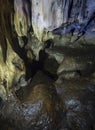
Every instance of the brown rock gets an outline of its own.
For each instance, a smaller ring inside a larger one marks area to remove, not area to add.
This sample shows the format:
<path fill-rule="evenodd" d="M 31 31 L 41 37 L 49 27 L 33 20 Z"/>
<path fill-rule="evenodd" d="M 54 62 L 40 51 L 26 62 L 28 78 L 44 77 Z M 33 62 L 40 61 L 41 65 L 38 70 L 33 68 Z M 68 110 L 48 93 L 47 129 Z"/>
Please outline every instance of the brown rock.
<path fill-rule="evenodd" d="M 11 122 L 9 123 L 11 124 L 18 129 L 23 130 L 21 129 L 45 130 L 56 130 L 59 128 L 63 118 L 64 112 L 64 108 L 62 103 L 56 92 L 55 88 L 53 85 L 39 84 L 37 85 L 36 85 L 30 89 L 31 85 L 29 87 L 25 88 L 22 89 L 24 90 L 20 90 L 17 92 L 22 91 L 22 94 L 24 91 L 24 96 L 22 96 L 22 99 L 20 94 L 18 97 L 20 97 L 20 100 L 19 100 L 15 97 L 10 97 L 9 102 L 5 105 L 0 113 L 1 116 L 2 114 L 3 120 L 8 119 L 7 121 Z"/>

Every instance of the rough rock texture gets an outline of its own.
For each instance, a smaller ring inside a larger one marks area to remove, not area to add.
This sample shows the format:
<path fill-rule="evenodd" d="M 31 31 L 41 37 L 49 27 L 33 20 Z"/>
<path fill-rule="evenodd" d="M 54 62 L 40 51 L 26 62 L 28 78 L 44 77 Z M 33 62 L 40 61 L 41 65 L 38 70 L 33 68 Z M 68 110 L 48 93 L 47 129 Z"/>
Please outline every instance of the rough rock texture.
<path fill-rule="evenodd" d="M 91 39 L 91 37 L 89 34 L 89 38 L 87 36 L 89 32 L 93 34 L 94 32 L 94 28 L 93 28 L 95 24 L 94 25 L 95 9 L 95 5 L 94 0 L 91 0 L 89 3 L 89 0 L 70 0 L 59 0 L 53 1 L 55 0 L 49 0 L 48 2 L 45 0 L 41 0 L 40 2 L 36 0 L 30 0 L 26 1 L 20 0 L 21 1 L 15 0 L 14 5 L 15 9 L 15 13 L 14 18 L 15 28 L 19 36 L 27 35 L 28 30 L 30 26 L 31 25 L 32 25 L 34 32 L 34 33 L 39 40 L 42 41 L 47 39 L 52 38 L 52 34 L 48 32 L 52 32 L 52 30 L 54 34 L 63 35 L 67 33 L 71 33 L 74 35 L 78 35 L 77 37 L 79 38 L 86 33 L 85 40 L 86 38 L 88 42 L 88 39 Z M 93 27 L 92 27 L 88 25 L 93 25 Z"/>
<path fill-rule="evenodd" d="M 66 108 L 66 112 L 64 118 L 65 124 L 64 122 L 62 123 L 63 127 L 63 129 L 70 130 L 70 129 L 75 130 L 94 130 L 95 128 L 95 108 L 95 101 L 94 103 L 95 97 L 95 79 L 94 82 L 91 82 L 90 79 L 82 79 L 84 78 L 76 80 L 74 79 L 70 80 L 66 80 L 65 79 L 64 84 L 56 84 L 57 91 L 61 98 L 65 104 Z"/>
<path fill-rule="evenodd" d="M 35 34 L 39 40 L 43 40 L 44 32 L 52 31 L 54 29 L 59 27 L 63 22 L 63 2 L 62 0 L 60 1 L 57 0 L 55 3 L 55 0 L 47 0 L 49 1 L 43 0 L 39 1 L 35 0 L 32 0 L 32 21 L 33 29 L 35 33 Z"/>
<path fill-rule="evenodd" d="M 95 109 L 95 66 L 95 4 L 94 0 L 39 0 L 0 0 L 0 65 L 0 130 L 67 130 L 95 130 Z"/>
<path fill-rule="evenodd" d="M 35 77 L 32 82 L 34 82 L 28 86 L 26 87 L 28 88 L 23 88 L 23 91 L 22 89 L 17 92 L 19 95 L 16 97 L 15 95 L 11 95 L 8 99 L 8 101 L 3 104 L 2 110 L 0 113 L 0 119 L 4 120 L 3 121 L 8 118 L 10 120 L 6 121 L 11 124 L 12 123 L 15 128 L 21 130 L 23 129 L 28 130 L 34 129 L 32 130 L 50 130 L 54 128 L 57 130 L 59 127 L 60 129 L 60 121 L 61 123 L 63 118 L 64 112 L 64 107 L 57 94 L 55 88 L 50 82 L 46 84 L 39 82 L 43 82 L 45 81 L 40 81 L 36 83 L 37 77 L 40 76 L 45 76 L 42 74 L 39 75 Z M 47 78 L 45 78 L 43 79 L 48 81 Z M 20 100 L 17 99 L 20 98 Z M 6 112 L 6 116 L 5 114 Z M 33 85 L 34 84 L 36 85 Z"/>
<path fill-rule="evenodd" d="M 14 21 L 15 29 L 19 37 L 20 36 L 27 36 L 27 33 L 28 29 L 31 25 L 31 6 L 32 6 L 30 1 L 28 0 L 29 1 L 23 0 L 25 1 L 21 0 L 15 0 L 14 3 L 14 10 L 15 12 L 14 17 Z"/>
<path fill-rule="evenodd" d="M 15 87 L 20 87 L 16 85 L 19 81 L 20 83 L 21 77 L 25 76 L 25 66 L 23 61 L 12 49 L 9 43 L 7 43 L 7 58 L 5 63 L 3 60 L 2 53 L 2 49 L 0 52 L 0 87 L 1 91 L 4 91 L 3 95 L 4 94 L 3 96 L 2 94 L 4 100 L 5 99 L 7 98 L 7 93 L 9 96 L 12 90 L 13 92 L 13 87 L 14 85 L 14 89 L 18 89 Z"/>

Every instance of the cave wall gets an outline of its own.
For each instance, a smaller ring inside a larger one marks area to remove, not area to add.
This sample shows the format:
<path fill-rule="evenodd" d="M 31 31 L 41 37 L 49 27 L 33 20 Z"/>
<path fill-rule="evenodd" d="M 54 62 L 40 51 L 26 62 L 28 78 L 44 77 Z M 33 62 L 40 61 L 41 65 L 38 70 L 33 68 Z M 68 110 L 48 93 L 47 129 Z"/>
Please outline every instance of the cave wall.
<path fill-rule="evenodd" d="M 0 2 L 0 6 L 2 11 L 0 13 L 0 40 L 1 60 L 2 64 L 6 65 L 7 62 L 11 64 L 12 64 L 12 66 L 8 65 L 10 69 L 14 65 L 11 62 L 12 59 L 15 59 L 15 54 L 18 60 L 18 58 L 23 60 L 26 68 L 31 68 L 32 59 L 33 60 L 39 60 L 39 54 L 40 50 L 44 49 L 44 45 L 43 43 L 49 39 L 52 39 L 52 43 L 55 45 L 60 46 L 64 46 L 64 44 L 68 45 L 69 41 L 71 44 L 77 41 L 84 43 L 88 43 L 95 44 L 94 41 L 95 37 L 95 24 L 94 20 L 95 16 L 95 4 L 94 0 L 88 1 L 90 0 L 84 1 L 86 0 L 56 0 L 58 1 L 50 0 L 48 2 L 45 0 L 38 1 L 36 0 L 16 0 L 12 1 L 6 0 L 7 1 L 1 0 Z M 11 78 L 14 79 L 15 71 L 15 67 L 13 67 L 14 69 L 12 70 L 14 74 L 12 74 Z M 28 75 L 30 70 L 27 71 L 25 68 L 24 73 Z M 14 58 L 10 59 L 10 51 Z M 2 74 L 2 75 L 6 75 L 5 70 Z M 11 86 L 13 81 L 9 81 L 11 82 L 9 86 Z M 21 77 L 20 76 L 22 72 L 20 72 L 18 77 Z M 58 63 L 60 59 L 60 55 L 58 60 Z M 56 53 L 55 56 L 53 57 L 56 57 Z M 12 49 L 7 49 L 10 48 Z M 2 71 L 2 66 L 1 69 Z"/>
<path fill-rule="evenodd" d="M 43 130 L 55 130 L 61 129 L 71 130 L 69 129 L 78 130 L 94 130 L 95 128 L 95 72 L 95 4 L 94 0 L 39 0 L 0 0 L 0 5 L 1 9 L 0 14 L 0 129 L 2 125 L 2 127 L 8 129 L 16 129 L 20 130 L 24 129 Z"/>
<path fill-rule="evenodd" d="M 14 56 L 13 51 L 16 53 L 17 57 L 21 58 L 24 62 L 26 68 L 31 68 L 32 59 L 33 60 L 39 60 L 39 54 L 40 50 L 44 49 L 44 41 L 47 41 L 48 39 L 52 39 L 53 44 L 59 46 L 63 46 L 64 44 L 68 45 L 69 41 L 72 45 L 73 42 L 80 41 L 81 38 L 82 43 L 88 43 L 95 44 L 94 41 L 95 37 L 95 24 L 94 20 L 95 16 L 95 4 L 94 0 L 88 1 L 90 0 L 84 1 L 86 0 L 56 0 L 58 1 L 50 0 L 48 2 L 45 0 L 38 1 L 36 0 L 16 0 L 12 1 L 6 0 L 7 1 L 1 0 L 0 2 L 0 6 L 2 11 L 0 13 L 0 38 L 1 60 L 6 66 L 7 60 L 9 63 L 9 50 Z M 24 70 L 25 73 L 29 74 L 30 73 L 26 71 L 28 70 Z M 11 49 L 8 49 L 10 45 Z M 13 71 L 15 72 L 15 66 Z M 13 80 L 13 75 L 12 77 L 10 76 Z"/>
<path fill-rule="evenodd" d="M 29 29 L 30 26 L 32 25 L 34 33 L 39 40 L 40 41 L 42 41 L 50 38 L 53 37 L 49 34 L 48 33 L 60 27 L 64 27 L 60 30 L 59 28 L 58 33 L 61 34 L 67 33 L 74 29 L 79 32 L 83 27 L 84 30 L 87 29 L 89 24 L 91 23 L 94 16 L 95 8 L 95 4 L 94 0 L 91 0 L 89 3 L 89 0 L 59 0 L 55 1 L 53 0 L 49 0 L 48 2 L 45 0 L 37 1 L 39 0 L 31 0 L 25 1 L 19 0 L 21 1 L 15 0 L 14 5 L 15 11 L 14 20 L 15 28 L 19 36 L 27 35 L 27 33 Z M 71 25 L 69 28 L 68 25 Z M 21 24 L 21 28 L 20 26 Z"/>

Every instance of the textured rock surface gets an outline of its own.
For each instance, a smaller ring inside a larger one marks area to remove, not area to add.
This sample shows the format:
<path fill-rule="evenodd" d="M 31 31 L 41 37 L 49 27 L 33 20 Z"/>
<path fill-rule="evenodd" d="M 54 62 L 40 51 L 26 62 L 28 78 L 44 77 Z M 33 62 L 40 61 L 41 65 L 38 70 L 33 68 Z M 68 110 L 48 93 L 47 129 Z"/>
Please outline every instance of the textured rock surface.
<path fill-rule="evenodd" d="M 29 84 L 31 85 L 24 89 L 19 91 L 17 92 L 20 94 L 20 95 L 17 96 L 20 98 L 20 101 L 14 96 L 15 97 L 11 96 L 9 97 L 8 102 L 7 102 L 3 105 L 2 112 L 0 112 L 0 116 L 2 120 L 6 120 L 7 118 L 9 119 L 8 122 L 13 124 L 16 129 L 20 129 L 21 130 L 23 129 L 28 130 L 26 129 L 32 130 L 30 129 L 37 130 L 50 130 L 54 128 L 56 130 L 59 128 L 60 128 L 60 122 L 62 121 L 64 113 L 64 109 L 63 105 L 60 100 L 56 92 L 55 88 L 50 82 L 46 84 L 39 84 L 35 82 L 35 77 L 33 83 L 38 85 Z M 22 97 L 20 93 L 20 91 L 22 91 L 23 96 Z M 43 81 L 40 81 L 38 78 L 39 82 L 41 82 Z M 44 78 L 44 79 L 48 81 L 48 80 Z M 6 116 L 5 114 L 6 112 Z"/>
<path fill-rule="evenodd" d="M 57 91 L 64 103 L 66 108 L 66 115 L 64 117 L 65 124 L 63 121 L 63 129 L 70 130 L 68 129 L 79 130 L 90 130 L 90 129 L 94 130 L 95 128 L 94 123 L 95 125 L 95 111 L 94 106 L 95 108 L 95 101 L 94 103 L 95 97 L 95 81 L 93 82 L 89 79 L 85 79 L 82 78 L 78 79 L 66 80 L 61 84 L 56 84 Z"/>
<path fill-rule="evenodd" d="M 17 1 L 19 0 L 15 0 L 14 5 L 15 9 L 15 13 L 14 18 L 15 28 L 19 36 L 27 35 L 28 28 L 31 24 L 33 27 L 34 33 L 39 40 L 41 41 L 47 39 L 52 38 L 52 34 L 51 36 L 49 32 L 53 32 L 55 34 L 63 35 L 67 33 L 73 33 L 73 35 L 78 34 L 78 39 L 82 35 L 87 32 L 85 39 L 89 39 L 86 37 L 89 31 L 93 34 L 94 32 L 94 28 L 93 30 L 94 24 L 95 8 L 95 5 L 94 0 L 91 0 L 89 3 L 89 0 L 85 1 L 86 0 L 74 0 L 76 1 L 70 0 L 59 0 L 55 1 L 53 0 L 49 0 L 48 2 L 45 0 L 41 0 L 40 2 L 36 0 L 22 1 L 24 0 Z M 91 23 L 93 26 L 91 28 Z"/>
<path fill-rule="evenodd" d="M 14 84 L 15 85 L 19 82 L 21 77 L 25 75 L 25 66 L 23 61 L 12 49 L 9 43 L 6 45 L 8 45 L 7 48 L 7 57 L 6 62 L 3 61 L 2 52 L 3 51 L 0 51 L 1 55 L 0 53 L 0 86 L 2 89 L 1 85 L 2 87 L 3 85 L 4 89 L 7 89 L 3 92 L 7 91 L 9 95 L 12 90 L 13 88 L 14 87 L 12 86 L 17 87 L 17 86 L 14 86 Z M 5 99 L 7 95 L 8 94 L 6 94 Z M 16 88 L 14 88 L 15 90 Z"/>
<path fill-rule="evenodd" d="M 0 129 L 5 130 L 32 130 L 30 129 L 37 130 L 95 130 L 95 109 L 94 111 L 95 105 L 95 53 L 95 4 L 94 0 L 39 0 L 13 0 L 15 1 L 7 0 L 0 0 L 0 65 Z"/>
<path fill-rule="evenodd" d="M 59 27 L 63 22 L 63 1 L 61 0 L 62 1 L 48 0 L 49 1 L 43 0 L 39 1 L 35 0 L 32 0 L 32 23 L 34 31 L 36 35 L 39 40 L 43 40 L 42 39 L 44 35 L 44 32 L 52 31 L 54 29 Z"/>
<path fill-rule="evenodd" d="M 24 0 L 15 0 L 14 3 L 14 10 L 15 12 L 14 17 L 14 21 L 15 29 L 19 37 L 20 36 L 27 36 L 27 33 L 28 29 L 31 25 L 31 6 L 32 6 L 30 1 L 28 0 L 28 3 L 26 0 L 22 1 Z"/>

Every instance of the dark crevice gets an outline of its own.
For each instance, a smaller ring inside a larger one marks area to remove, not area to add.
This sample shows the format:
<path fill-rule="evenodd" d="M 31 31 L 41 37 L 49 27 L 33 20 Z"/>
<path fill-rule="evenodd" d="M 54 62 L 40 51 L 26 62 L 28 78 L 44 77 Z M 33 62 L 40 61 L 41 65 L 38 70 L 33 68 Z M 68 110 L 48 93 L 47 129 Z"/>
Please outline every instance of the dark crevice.
<path fill-rule="evenodd" d="M 52 48 L 54 45 L 54 43 L 52 39 L 50 39 L 46 41 L 45 41 L 44 45 L 45 43 L 45 48 Z"/>
<path fill-rule="evenodd" d="M 55 73 L 56 74 L 52 74 L 52 72 L 47 71 L 45 67 L 44 68 L 45 62 L 48 58 L 47 52 L 46 54 L 44 50 L 41 50 L 39 53 L 39 61 L 33 60 L 31 65 L 29 66 L 28 64 L 28 70 L 30 70 L 28 74 L 27 73 L 28 76 L 32 74 L 32 77 L 36 75 L 35 74 L 39 71 L 41 71 L 52 79 L 55 80 L 57 79 L 57 74 Z M 54 66 L 51 66 L 51 70 L 52 68 Z M 47 64 L 49 64 L 48 61 Z M 30 74 L 29 75 L 29 73 L 30 73 Z"/>
<path fill-rule="evenodd" d="M 0 96 L 0 109 L 2 109 L 3 105 L 3 100 Z"/>

